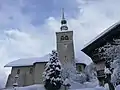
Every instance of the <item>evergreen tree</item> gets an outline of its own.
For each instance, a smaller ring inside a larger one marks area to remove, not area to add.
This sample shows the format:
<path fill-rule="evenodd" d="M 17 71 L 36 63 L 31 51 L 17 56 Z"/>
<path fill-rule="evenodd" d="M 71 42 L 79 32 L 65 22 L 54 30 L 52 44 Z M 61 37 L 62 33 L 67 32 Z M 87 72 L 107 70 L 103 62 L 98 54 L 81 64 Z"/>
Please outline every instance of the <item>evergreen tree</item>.
<path fill-rule="evenodd" d="M 62 68 L 61 69 L 61 64 L 58 58 L 58 53 L 57 52 L 53 50 L 51 55 L 50 56 L 50 60 L 46 65 L 46 66 L 45 70 L 43 74 L 44 76 L 44 80 L 45 84 L 44 87 L 48 90 L 56 90 L 60 89 L 62 82 L 61 76 L 61 72 Z"/>

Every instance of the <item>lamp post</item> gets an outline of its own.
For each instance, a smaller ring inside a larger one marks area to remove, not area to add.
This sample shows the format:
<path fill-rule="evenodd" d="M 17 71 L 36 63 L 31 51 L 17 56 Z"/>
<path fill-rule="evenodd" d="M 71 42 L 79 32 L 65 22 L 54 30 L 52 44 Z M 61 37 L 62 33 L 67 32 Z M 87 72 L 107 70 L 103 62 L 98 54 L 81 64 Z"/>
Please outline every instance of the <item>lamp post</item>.
<path fill-rule="evenodd" d="M 19 77 L 17 73 L 15 76 L 15 83 L 14 81 L 13 86 L 14 90 L 16 90 L 16 88 L 18 85 L 18 79 Z"/>
<path fill-rule="evenodd" d="M 63 83 L 63 85 L 65 89 L 66 90 L 71 86 L 68 78 L 66 78 Z"/>

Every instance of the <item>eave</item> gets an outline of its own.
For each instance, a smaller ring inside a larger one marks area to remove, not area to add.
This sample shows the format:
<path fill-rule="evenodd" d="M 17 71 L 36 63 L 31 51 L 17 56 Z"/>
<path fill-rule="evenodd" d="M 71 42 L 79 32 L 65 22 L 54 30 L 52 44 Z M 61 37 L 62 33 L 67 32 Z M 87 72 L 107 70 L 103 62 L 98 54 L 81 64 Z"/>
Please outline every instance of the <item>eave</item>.
<path fill-rule="evenodd" d="M 81 51 L 82 51 L 90 57 L 91 57 L 91 52 L 97 48 L 98 48 L 104 45 L 105 43 L 106 45 L 106 42 L 110 41 L 119 34 L 120 36 L 120 22 L 119 22 L 115 24 L 110 27 L 102 33 L 99 35 L 94 39 L 86 45 L 85 46 Z"/>

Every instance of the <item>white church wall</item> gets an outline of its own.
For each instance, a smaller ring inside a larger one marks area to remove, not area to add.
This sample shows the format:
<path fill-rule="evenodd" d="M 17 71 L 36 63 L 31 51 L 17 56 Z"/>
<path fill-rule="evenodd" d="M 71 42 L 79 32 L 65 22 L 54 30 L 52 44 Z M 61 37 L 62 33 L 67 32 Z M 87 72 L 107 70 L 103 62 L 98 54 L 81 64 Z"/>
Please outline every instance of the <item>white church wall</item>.
<path fill-rule="evenodd" d="M 31 83 L 32 85 L 33 81 L 32 78 L 33 76 L 30 77 L 30 75 L 26 74 L 31 70 L 29 69 L 33 67 L 31 66 L 27 66 L 25 67 L 12 67 L 11 74 L 9 75 L 7 83 L 6 82 L 6 87 L 12 87 L 12 86 L 15 81 L 15 75 L 18 74 L 18 86 L 25 86 L 30 84 Z M 28 82 L 29 82 L 29 83 L 28 84 Z"/>
<path fill-rule="evenodd" d="M 35 71 L 34 72 L 34 84 L 39 84 L 43 83 L 43 77 L 42 76 L 45 68 L 46 62 L 42 62 L 44 63 L 35 63 L 34 66 Z"/>

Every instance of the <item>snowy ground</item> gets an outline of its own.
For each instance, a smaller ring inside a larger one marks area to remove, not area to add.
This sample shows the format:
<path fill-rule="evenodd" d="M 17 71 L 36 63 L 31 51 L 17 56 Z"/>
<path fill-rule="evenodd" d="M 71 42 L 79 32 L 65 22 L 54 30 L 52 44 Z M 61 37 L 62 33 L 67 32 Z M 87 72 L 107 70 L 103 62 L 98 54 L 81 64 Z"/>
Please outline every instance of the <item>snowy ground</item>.
<path fill-rule="evenodd" d="M 43 85 L 32 85 L 30 86 L 22 87 L 16 88 L 16 89 L 17 90 L 45 90 Z M 102 87 L 95 87 L 93 88 L 88 88 L 74 89 L 68 89 L 71 90 L 109 90 Z M 10 89 L 0 89 L 1 90 L 16 90 L 14 89 L 12 88 Z M 117 85 L 116 90 L 120 90 L 120 86 L 118 86 Z"/>
<path fill-rule="evenodd" d="M 29 86 L 16 88 L 16 90 L 45 90 L 43 85 L 33 85 Z M 71 90 L 106 90 L 104 88 L 100 87 L 97 87 L 93 88 L 88 88 L 76 89 L 68 89 Z M 14 90 L 14 88 L 9 88 L 11 89 L 2 89 L 5 90 Z"/>
<path fill-rule="evenodd" d="M 67 90 L 108 90 L 110 89 L 106 89 L 103 87 L 96 86 L 94 87 L 92 86 L 88 87 L 90 86 L 84 87 L 87 85 L 83 84 L 83 85 L 80 84 L 75 83 L 71 85 L 73 86 L 69 89 Z M 37 84 L 35 85 L 34 85 L 23 87 L 17 87 L 16 90 L 41 90 L 45 90 L 43 85 Z M 14 88 L 10 88 L 8 89 L 0 89 L 1 90 L 15 90 Z M 120 90 L 120 85 L 116 87 L 116 90 Z M 65 89 L 61 89 L 59 90 L 63 90 Z"/>

